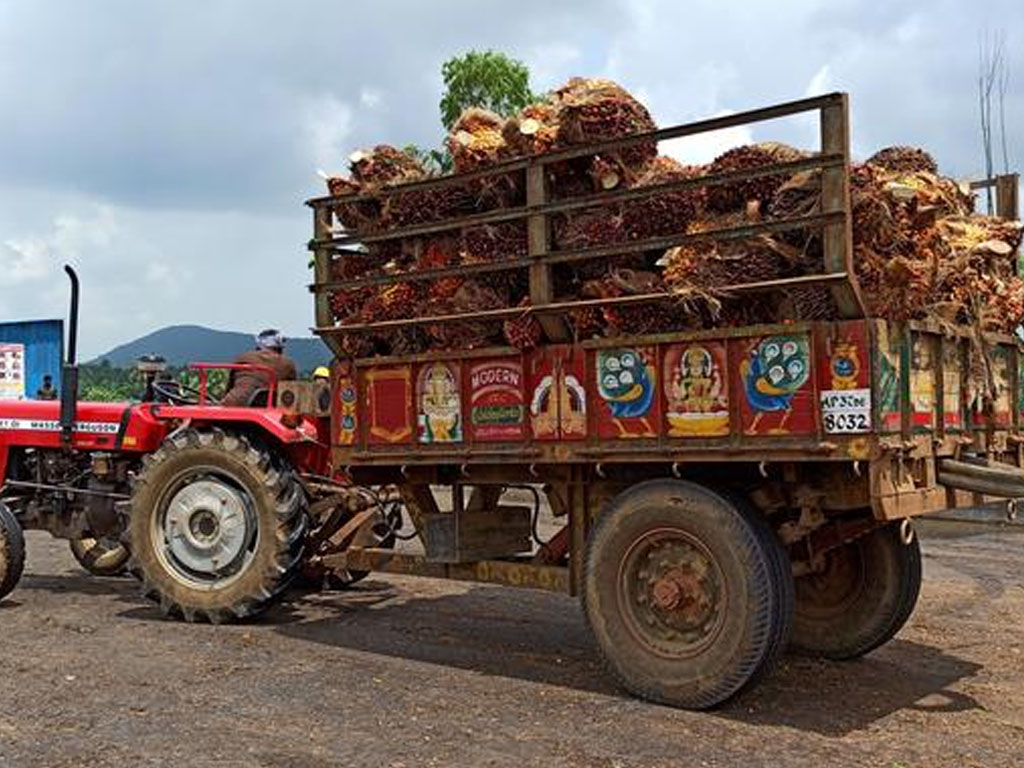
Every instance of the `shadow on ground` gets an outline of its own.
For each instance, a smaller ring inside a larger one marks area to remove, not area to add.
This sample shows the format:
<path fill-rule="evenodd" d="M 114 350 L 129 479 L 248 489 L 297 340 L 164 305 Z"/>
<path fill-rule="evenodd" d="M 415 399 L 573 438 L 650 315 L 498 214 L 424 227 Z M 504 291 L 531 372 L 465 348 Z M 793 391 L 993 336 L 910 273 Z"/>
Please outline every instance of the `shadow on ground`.
<path fill-rule="evenodd" d="M 110 577 L 93 576 L 83 571 L 79 573 L 49 574 L 26 573 L 19 585 L 19 589 L 48 591 L 54 593 L 74 593 L 97 596 L 104 595 L 119 595 L 141 601 L 138 581 L 128 576 Z"/>
<path fill-rule="evenodd" d="M 464 594 L 411 598 L 387 582 L 366 582 L 349 591 L 305 598 L 331 614 L 325 618 L 295 620 L 302 603 L 281 606 L 264 619 L 287 637 L 353 650 L 613 696 L 628 697 L 605 673 L 578 606 L 572 599 L 561 595 L 487 587 L 472 587 Z M 829 736 L 840 736 L 863 729 L 899 710 L 964 711 L 980 707 L 973 699 L 952 689 L 957 682 L 974 675 L 981 667 L 933 647 L 897 639 L 861 660 L 839 663 L 789 655 L 753 689 L 715 712 L 715 716 L 742 723 L 779 725 Z"/>

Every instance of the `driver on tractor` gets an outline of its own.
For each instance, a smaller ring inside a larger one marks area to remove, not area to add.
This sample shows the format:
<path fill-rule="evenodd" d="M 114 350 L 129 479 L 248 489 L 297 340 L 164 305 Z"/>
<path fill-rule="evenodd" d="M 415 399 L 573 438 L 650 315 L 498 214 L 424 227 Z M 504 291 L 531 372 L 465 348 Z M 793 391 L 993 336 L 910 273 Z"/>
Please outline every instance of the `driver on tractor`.
<path fill-rule="evenodd" d="M 284 353 L 286 339 L 277 329 L 266 329 L 256 336 L 256 349 L 244 352 L 235 359 L 236 364 L 258 365 L 271 368 L 275 373 L 278 382 L 297 379 L 297 370 L 294 361 Z M 235 370 L 230 373 L 227 392 L 222 401 L 222 405 L 235 406 L 257 405 L 258 393 L 269 388 L 268 374 L 260 370 Z"/>

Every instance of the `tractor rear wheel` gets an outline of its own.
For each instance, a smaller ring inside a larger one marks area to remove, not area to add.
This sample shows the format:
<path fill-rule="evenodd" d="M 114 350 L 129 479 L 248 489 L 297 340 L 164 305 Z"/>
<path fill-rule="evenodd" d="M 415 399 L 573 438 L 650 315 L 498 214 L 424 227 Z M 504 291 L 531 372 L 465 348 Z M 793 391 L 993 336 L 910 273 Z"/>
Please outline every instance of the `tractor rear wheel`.
<path fill-rule="evenodd" d="M 825 569 L 796 579 L 796 602 L 792 647 L 807 654 L 835 660 L 842 660 L 860 657 L 891 639 L 909 619 L 919 595 L 921 583 L 921 557 L 919 543 L 912 530 L 896 522 L 875 529 L 869 533 L 825 554 Z M 908 542 L 900 530 L 906 530 L 910 534 Z"/>
<path fill-rule="evenodd" d="M 674 706 L 702 709 L 722 703 L 749 684 L 784 643 L 792 601 L 786 598 L 778 556 L 768 548 L 777 544 L 746 516 L 748 512 L 706 488 L 684 481 L 658 480 L 641 483 L 623 492 L 607 506 L 590 537 L 584 570 L 583 605 L 589 625 L 611 671 L 628 691 L 645 698 Z"/>
<path fill-rule="evenodd" d="M 96 576 L 116 576 L 124 573 L 130 557 L 127 547 L 117 539 L 112 537 L 95 538 L 91 537 L 84 537 L 70 540 L 70 549 L 77 562 L 89 573 Z"/>
<path fill-rule="evenodd" d="M 305 494 L 287 461 L 241 436 L 220 431 L 188 429 L 165 441 L 159 450 L 147 458 L 133 488 L 129 538 L 133 569 L 139 572 L 146 595 L 158 602 L 166 614 L 183 616 L 187 621 L 205 618 L 213 623 L 256 615 L 277 599 L 303 566 L 308 509 Z"/>
<path fill-rule="evenodd" d="M 25 547 L 24 534 L 18 521 L 8 507 L 0 501 L 0 600 L 9 594 L 15 587 L 19 581 L 23 572 L 25 555 Z"/>

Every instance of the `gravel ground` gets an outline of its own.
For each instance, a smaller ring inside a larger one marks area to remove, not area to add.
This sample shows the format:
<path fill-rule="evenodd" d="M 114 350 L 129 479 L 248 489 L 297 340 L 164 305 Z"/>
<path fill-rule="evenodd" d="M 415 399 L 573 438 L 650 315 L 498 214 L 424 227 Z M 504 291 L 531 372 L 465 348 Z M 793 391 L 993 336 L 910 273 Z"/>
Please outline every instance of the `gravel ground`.
<path fill-rule="evenodd" d="M 915 615 L 897 639 L 860 661 L 836 664 L 789 656 L 759 687 L 714 713 L 688 713 L 637 701 L 619 691 L 603 673 L 575 602 L 559 595 L 421 579 L 374 576 L 350 592 L 294 596 L 254 624 L 215 627 L 168 622 L 139 598 L 132 580 L 91 578 L 79 570 L 62 542 L 30 533 L 27 576 L 0 609 L 0 766 L 424 766 L 864 766 L 1018 766 L 1024 759 L 1024 537 L 1020 530 L 951 522 L 929 525 L 924 533 L 925 586 Z"/>

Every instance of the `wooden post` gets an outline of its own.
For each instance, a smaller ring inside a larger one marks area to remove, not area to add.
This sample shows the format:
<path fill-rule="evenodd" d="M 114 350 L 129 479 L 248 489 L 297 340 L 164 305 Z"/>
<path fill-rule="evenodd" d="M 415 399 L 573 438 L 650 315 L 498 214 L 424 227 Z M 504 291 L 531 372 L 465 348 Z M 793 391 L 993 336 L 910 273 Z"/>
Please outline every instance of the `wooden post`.
<path fill-rule="evenodd" d="M 825 154 L 842 153 L 845 162 L 839 166 L 822 169 L 822 213 L 842 212 L 846 214 L 841 221 L 825 224 L 822 233 L 824 251 L 825 273 L 847 273 L 848 280 L 837 282 L 830 288 L 842 318 L 854 318 L 863 317 L 865 313 L 852 260 L 852 217 L 850 210 L 849 176 L 850 168 L 848 99 L 846 94 L 840 94 L 834 103 L 821 108 L 821 151 Z"/>
<path fill-rule="evenodd" d="M 995 177 L 996 197 L 996 216 L 1010 220 L 1016 220 L 1020 218 L 1018 193 L 1019 187 L 1019 174 L 1006 174 Z"/>
<path fill-rule="evenodd" d="M 535 305 L 552 303 L 554 296 L 550 263 L 534 262 L 529 268 L 530 302 Z M 533 214 L 527 217 L 528 253 L 532 258 L 548 252 L 549 242 L 548 218 L 546 214 Z M 546 181 L 543 164 L 535 163 L 526 167 L 526 201 L 528 207 L 543 205 L 547 200 Z M 564 342 L 570 338 L 561 316 L 544 315 L 538 319 L 549 341 Z"/>
<path fill-rule="evenodd" d="M 1020 219 L 1019 196 L 1019 174 L 1014 173 L 997 176 L 994 181 L 996 194 L 996 216 L 1010 220 L 1016 220 Z M 1024 275 L 1024 267 L 1018 255 L 1015 266 L 1018 276 Z"/>
<path fill-rule="evenodd" d="M 331 236 L 332 209 L 328 206 L 314 206 L 313 211 L 313 220 L 314 238 L 317 243 L 313 249 L 314 283 L 319 286 L 331 280 L 331 257 L 329 249 L 320 244 Z M 330 303 L 330 295 L 318 290 L 315 294 L 315 325 L 320 328 L 327 328 L 335 325 Z M 335 356 L 343 356 L 339 338 L 331 334 L 323 334 L 321 337 L 331 350 Z"/>

